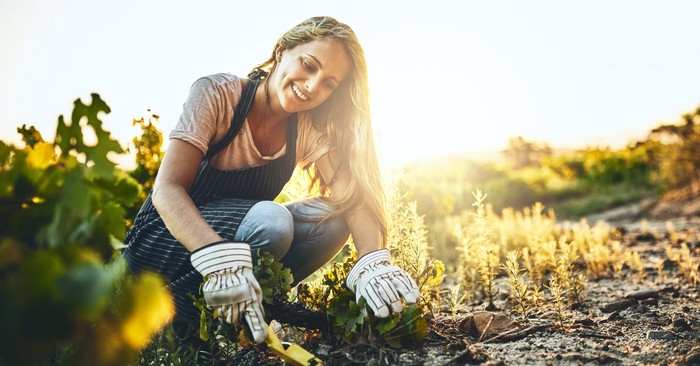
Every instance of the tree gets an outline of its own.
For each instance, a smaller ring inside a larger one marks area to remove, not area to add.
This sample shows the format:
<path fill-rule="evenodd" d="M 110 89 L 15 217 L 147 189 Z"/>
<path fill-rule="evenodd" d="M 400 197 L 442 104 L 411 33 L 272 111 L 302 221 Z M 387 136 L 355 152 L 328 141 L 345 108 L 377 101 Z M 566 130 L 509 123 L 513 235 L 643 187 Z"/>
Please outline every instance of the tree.
<path fill-rule="evenodd" d="M 544 157 L 548 157 L 552 155 L 552 150 L 547 143 L 539 144 L 527 141 L 522 136 L 518 136 L 509 139 L 507 147 L 502 152 L 514 169 L 520 169 L 528 167 L 536 167 L 541 165 L 541 162 Z"/>
<path fill-rule="evenodd" d="M 682 116 L 683 123 L 678 125 L 670 124 L 662 125 L 649 132 L 648 140 L 656 143 L 658 147 L 655 155 L 655 159 L 659 167 L 661 177 L 666 185 L 670 188 L 676 188 L 691 185 L 697 187 L 700 183 L 700 105 L 695 110 Z"/>

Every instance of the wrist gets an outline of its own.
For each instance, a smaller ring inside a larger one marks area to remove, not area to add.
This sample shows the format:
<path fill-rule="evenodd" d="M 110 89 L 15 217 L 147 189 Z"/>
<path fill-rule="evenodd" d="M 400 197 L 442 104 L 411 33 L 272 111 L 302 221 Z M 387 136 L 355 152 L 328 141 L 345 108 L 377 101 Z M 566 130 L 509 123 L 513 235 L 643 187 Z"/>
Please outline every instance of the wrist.
<path fill-rule="evenodd" d="M 226 269 L 242 267 L 253 268 L 250 247 L 248 243 L 225 241 L 211 243 L 197 249 L 190 254 L 190 260 L 193 267 L 204 276 Z"/>

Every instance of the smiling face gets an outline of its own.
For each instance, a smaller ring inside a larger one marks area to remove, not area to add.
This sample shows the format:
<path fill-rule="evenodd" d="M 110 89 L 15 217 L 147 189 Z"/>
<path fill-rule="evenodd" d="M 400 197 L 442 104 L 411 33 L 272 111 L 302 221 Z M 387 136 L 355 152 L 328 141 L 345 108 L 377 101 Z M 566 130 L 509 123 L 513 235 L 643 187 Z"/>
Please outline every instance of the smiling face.
<path fill-rule="evenodd" d="M 293 113 L 310 110 L 320 105 L 337 89 L 350 73 L 352 62 L 345 47 L 340 41 L 329 38 L 309 42 L 297 46 L 291 49 L 283 50 L 277 53 L 278 64 L 270 80 L 269 89 L 274 104 L 275 96 L 281 108 L 288 113 Z"/>

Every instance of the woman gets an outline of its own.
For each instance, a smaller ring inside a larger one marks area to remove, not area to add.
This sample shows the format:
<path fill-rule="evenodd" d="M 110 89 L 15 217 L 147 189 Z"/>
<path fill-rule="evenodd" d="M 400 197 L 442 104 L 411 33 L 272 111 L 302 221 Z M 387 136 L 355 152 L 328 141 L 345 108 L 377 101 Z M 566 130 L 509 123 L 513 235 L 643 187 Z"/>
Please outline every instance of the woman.
<path fill-rule="evenodd" d="M 252 253 L 259 248 L 268 250 L 287 267 L 291 268 L 296 282 L 303 279 L 333 257 L 351 234 L 360 258 L 348 276 L 347 284 L 360 298 L 364 297 L 376 316 L 383 317 L 403 309 L 402 300 L 413 304 L 419 295 L 415 282 L 402 270 L 389 264 L 389 252 L 385 249 L 386 229 L 383 192 L 370 123 L 367 74 L 364 53 L 353 31 L 346 25 L 330 17 L 313 17 L 292 28 L 278 40 L 269 59 L 253 70 L 247 80 L 228 74 L 217 74 L 201 78 L 193 84 L 178 124 L 170 135 L 170 142 L 151 193 L 141 209 L 126 239 L 128 246 L 123 252 L 132 271 L 157 271 L 167 278 L 176 303 L 177 318 L 196 324 L 199 316 L 187 293 L 197 294 L 203 281 L 202 291 L 208 306 L 227 323 L 238 324 L 244 317 L 257 343 L 266 338 L 260 287 L 252 274 Z M 289 179 L 296 164 L 312 170 L 323 191 L 330 191 L 329 195 L 284 205 L 272 202 Z"/>

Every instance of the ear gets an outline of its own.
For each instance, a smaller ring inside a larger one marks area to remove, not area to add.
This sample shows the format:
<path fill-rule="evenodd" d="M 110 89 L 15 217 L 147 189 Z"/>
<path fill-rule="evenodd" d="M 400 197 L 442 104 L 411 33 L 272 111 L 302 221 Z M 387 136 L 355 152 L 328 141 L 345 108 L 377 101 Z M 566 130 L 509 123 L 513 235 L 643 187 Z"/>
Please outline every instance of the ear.
<path fill-rule="evenodd" d="M 276 62 L 278 63 L 281 61 L 284 50 L 282 47 L 278 47 L 275 53 Z"/>

